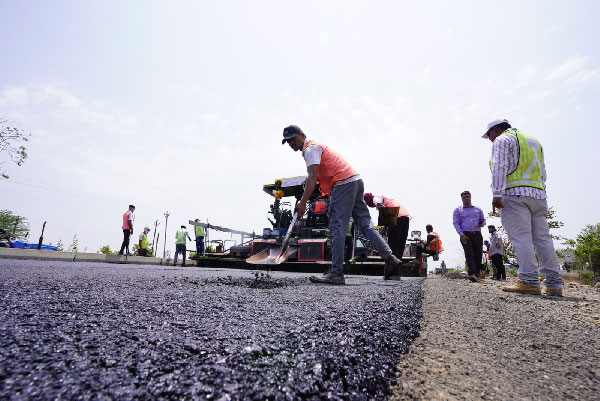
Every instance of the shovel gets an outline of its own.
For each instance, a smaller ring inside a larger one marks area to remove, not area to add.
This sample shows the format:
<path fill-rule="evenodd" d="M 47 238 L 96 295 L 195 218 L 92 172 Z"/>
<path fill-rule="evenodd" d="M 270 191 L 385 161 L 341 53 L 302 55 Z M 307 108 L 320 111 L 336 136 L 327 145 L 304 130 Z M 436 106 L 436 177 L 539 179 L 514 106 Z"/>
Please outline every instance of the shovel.
<path fill-rule="evenodd" d="M 280 264 L 287 260 L 291 254 L 297 251 L 295 248 L 288 248 L 289 238 L 297 219 L 297 213 L 295 213 L 285 236 L 280 247 L 267 248 L 247 259 L 246 262 L 252 264 Z"/>

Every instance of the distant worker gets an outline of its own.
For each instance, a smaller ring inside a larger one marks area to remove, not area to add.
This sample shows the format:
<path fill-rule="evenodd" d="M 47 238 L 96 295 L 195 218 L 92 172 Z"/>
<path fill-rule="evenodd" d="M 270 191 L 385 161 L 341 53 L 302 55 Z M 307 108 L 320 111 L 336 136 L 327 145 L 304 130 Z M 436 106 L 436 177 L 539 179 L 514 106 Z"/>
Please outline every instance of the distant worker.
<path fill-rule="evenodd" d="M 494 225 L 488 225 L 488 230 L 490 234 L 489 247 L 489 251 L 488 251 L 491 256 L 491 261 L 493 268 L 494 266 L 495 278 L 497 280 L 506 280 L 506 274 L 503 262 L 503 246 L 502 239 L 499 235 Z"/>
<path fill-rule="evenodd" d="M 178 255 L 181 252 L 183 260 L 182 266 L 186 266 L 186 240 L 192 241 L 187 232 L 185 225 L 182 225 L 180 229 L 176 233 L 176 246 L 174 258 L 174 265 L 178 264 L 177 263 Z"/>
<path fill-rule="evenodd" d="M 123 241 L 118 255 L 123 255 L 123 253 L 126 249 L 126 254 L 129 255 L 129 247 L 130 237 L 133 233 L 133 213 L 135 209 L 135 205 L 129 205 L 128 209 L 123 215 L 123 221 L 122 225 L 123 235 Z"/>
<path fill-rule="evenodd" d="M 439 253 L 442 253 L 444 249 L 442 245 L 442 242 L 437 232 L 433 231 L 433 228 L 431 224 L 427 224 L 426 227 L 427 234 L 426 241 L 421 241 L 421 244 L 417 245 L 416 252 L 416 257 L 418 261 L 423 253 L 434 256 L 434 261 Z"/>
<path fill-rule="evenodd" d="M 148 249 L 149 245 L 148 238 L 148 233 L 150 232 L 150 228 L 146 226 L 141 234 L 140 233 L 138 248 L 140 257 L 141 256 L 148 256 Z"/>
<path fill-rule="evenodd" d="M 545 275 L 544 286 L 546 295 L 562 296 L 562 278 L 560 273 L 558 260 L 546 217 L 548 210 L 545 187 L 546 173 L 542 145 L 538 140 L 522 133 L 511 126 L 507 120 L 494 120 L 488 124 L 486 133 L 482 136 L 493 143 L 490 165 L 492 173 L 493 210 L 499 209 L 502 223 L 514 248 L 519 266 L 516 285 L 503 287 L 503 291 L 533 294 L 541 294 L 538 276 L 538 271 Z"/>
<path fill-rule="evenodd" d="M 204 246 L 205 230 L 204 226 L 195 225 L 195 232 L 196 252 L 197 256 L 200 256 L 204 254 Z M 195 219 L 196 224 L 197 223 L 201 223 L 199 219 Z"/>
<path fill-rule="evenodd" d="M 447 267 L 444 260 L 443 259 L 440 265 L 442 275 L 446 274 L 447 270 Z"/>
<path fill-rule="evenodd" d="M 301 151 L 307 167 L 308 177 L 305 182 L 305 187 L 302 197 L 295 207 L 295 211 L 299 216 L 303 216 L 306 210 L 306 205 L 316 186 L 318 179 L 321 192 L 330 196 L 329 211 L 330 217 L 329 226 L 332 236 L 332 259 L 330 271 L 320 276 L 311 276 L 309 281 L 317 283 L 345 284 L 343 268 L 344 248 L 347 228 L 351 217 L 377 250 L 385 262 L 384 273 L 384 279 L 393 279 L 394 272 L 400 266 L 400 262 L 392 253 L 391 249 L 375 229 L 371 219 L 369 211 L 363 199 L 364 185 L 360 176 L 343 157 L 327 146 L 312 140 L 307 140 L 305 135 L 297 125 L 290 125 L 283 130 L 283 137 L 282 144 L 288 143 L 294 151 Z"/>
<path fill-rule="evenodd" d="M 485 224 L 486 220 L 482 211 L 479 207 L 472 205 L 471 200 L 471 195 L 469 191 L 465 191 L 461 193 L 462 205 L 456 208 L 453 214 L 453 224 L 460 237 L 460 241 L 464 250 L 466 262 L 468 267 L 468 273 L 470 281 L 478 282 L 482 268 L 483 240 L 481 229 Z"/>
<path fill-rule="evenodd" d="M 365 203 L 370 207 L 379 209 L 383 207 L 399 207 L 396 225 L 392 225 L 388 226 L 388 244 L 393 253 L 397 258 L 401 259 L 403 255 L 409 230 L 409 224 L 411 216 L 405 207 L 401 203 L 394 199 L 383 196 L 375 196 L 370 193 L 366 193 L 364 196 Z"/>

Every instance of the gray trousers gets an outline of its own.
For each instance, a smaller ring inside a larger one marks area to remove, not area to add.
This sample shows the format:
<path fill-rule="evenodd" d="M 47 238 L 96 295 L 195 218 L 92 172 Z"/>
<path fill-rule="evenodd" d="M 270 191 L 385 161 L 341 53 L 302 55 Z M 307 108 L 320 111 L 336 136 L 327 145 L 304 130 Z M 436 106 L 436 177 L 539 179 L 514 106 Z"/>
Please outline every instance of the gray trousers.
<path fill-rule="evenodd" d="M 504 195 L 503 200 L 504 208 L 500 209 L 501 220 L 515 251 L 519 266 L 518 271 L 518 276 L 521 281 L 527 284 L 539 287 L 538 271 L 546 276 L 544 284 L 547 288 L 554 289 L 561 288 L 563 280 L 560 274 L 559 264 L 552 239 L 549 232 L 549 227 L 546 217 L 548 210 L 546 199 L 540 200 L 525 196 L 518 196 Z M 539 260 L 539 266 L 536 257 L 536 250 Z"/>
<path fill-rule="evenodd" d="M 331 193 L 329 209 L 330 217 L 329 228 L 332 235 L 332 261 L 330 273 L 335 274 L 343 274 L 343 268 L 344 248 L 347 228 L 351 217 L 353 217 L 355 223 L 381 255 L 382 259 L 387 260 L 392 254 L 391 249 L 378 232 L 374 228 L 368 208 L 363 199 L 364 193 L 364 184 L 362 180 L 358 180 L 348 183 L 335 186 Z"/>

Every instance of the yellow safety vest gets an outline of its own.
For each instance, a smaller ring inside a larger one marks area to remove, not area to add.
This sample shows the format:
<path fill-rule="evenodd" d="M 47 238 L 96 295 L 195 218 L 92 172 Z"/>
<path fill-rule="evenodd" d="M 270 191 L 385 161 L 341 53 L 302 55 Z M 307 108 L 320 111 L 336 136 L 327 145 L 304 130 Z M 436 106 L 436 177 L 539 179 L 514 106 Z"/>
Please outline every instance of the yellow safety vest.
<path fill-rule="evenodd" d="M 195 236 L 198 237 L 204 237 L 205 235 L 205 228 L 202 226 L 195 226 Z"/>
<path fill-rule="evenodd" d="M 148 249 L 148 237 L 146 233 L 144 233 L 146 232 L 142 233 L 141 248 L 144 249 Z"/>
<path fill-rule="evenodd" d="M 186 230 L 182 229 L 179 229 L 176 234 L 176 244 L 179 245 L 185 245 L 186 243 Z"/>
<path fill-rule="evenodd" d="M 528 136 L 513 128 L 503 132 L 509 135 L 513 135 L 517 138 L 519 149 L 519 159 L 515 170 L 509 173 L 506 178 L 506 189 L 525 186 L 545 190 L 542 180 L 542 166 L 543 156 L 541 143 L 535 138 Z M 492 171 L 492 163 L 490 159 L 489 166 Z"/>
<path fill-rule="evenodd" d="M 542 166 L 543 156 L 541 143 L 536 139 L 524 134 L 514 128 L 504 131 L 509 134 L 515 135 L 518 141 L 519 149 L 519 158 L 517 166 L 515 170 L 507 175 L 507 182 L 506 189 L 523 186 L 528 187 L 532 187 L 545 190 L 542 180 Z"/>

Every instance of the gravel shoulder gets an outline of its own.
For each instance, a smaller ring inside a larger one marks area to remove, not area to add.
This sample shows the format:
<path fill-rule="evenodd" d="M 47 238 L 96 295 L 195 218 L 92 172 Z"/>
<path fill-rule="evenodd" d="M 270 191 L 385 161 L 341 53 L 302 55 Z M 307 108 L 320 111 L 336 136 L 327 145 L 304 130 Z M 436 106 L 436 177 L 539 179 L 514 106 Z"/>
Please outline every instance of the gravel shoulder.
<path fill-rule="evenodd" d="M 486 279 L 481 283 L 472 283 L 462 278 L 430 277 L 424 282 L 423 319 L 419 338 L 414 341 L 408 353 L 402 357 L 399 366 L 402 373 L 393 389 L 393 399 L 406 400 L 420 399 L 433 400 L 509 400 L 520 399 L 551 400 L 564 399 L 587 400 L 598 399 L 600 386 L 600 290 L 572 283 L 567 284 L 562 298 L 516 294 L 501 291 L 502 283 Z"/>

